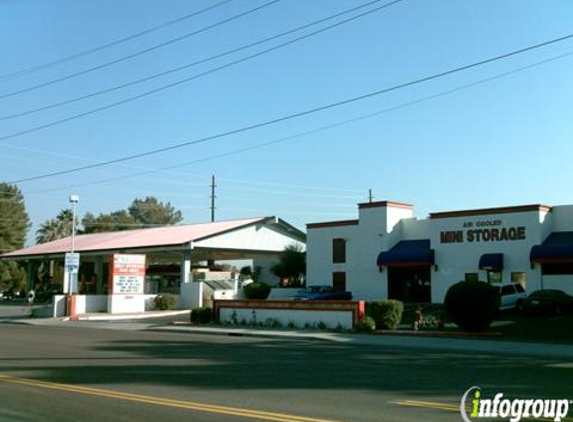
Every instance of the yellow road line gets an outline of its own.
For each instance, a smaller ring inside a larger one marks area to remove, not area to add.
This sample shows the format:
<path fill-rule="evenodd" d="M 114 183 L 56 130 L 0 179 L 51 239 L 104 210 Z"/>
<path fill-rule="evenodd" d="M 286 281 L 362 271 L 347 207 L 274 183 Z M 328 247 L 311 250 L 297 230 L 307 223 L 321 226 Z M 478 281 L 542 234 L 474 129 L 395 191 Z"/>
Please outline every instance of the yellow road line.
<path fill-rule="evenodd" d="M 438 409 L 442 410 L 455 411 L 460 412 L 460 406 L 453 405 L 445 403 L 433 402 L 421 401 L 407 400 L 402 401 L 397 401 L 393 403 L 407 407 L 412 407 L 427 408 Z"/>
<path fill-rule="evenodd" d="M 209 413 L 222 414 L 278 422 L 341 422 L 330 420 L 305 417 L 271 412 L 267 412 L 248 409 L 213 405 L 197 402 L 175 400 L 121 392 L 117 391 L 97 388 L 84 387 L 66 384 L 48 382 L 31 379 L 14 377 L 0 374 L 0 382 L 9 383 L 60 391 L 111 398 L 116 399 L 156 405 L 183 409 Z"/>
<path fill-rule="evenodd" d="M 443 410 L 455 412 L 460 412 L 460 406 L 447 403 L 435 402 L 425 401 L 405 400 L 391 402 L 400 406 L 409 407 L 423 408 Z M 562 419 L 562 422 L 573 422 L 573 418 L 567 417 Z M 553 420 L 551 419 L 546 419 L 540 418 L 543 420 Z"/>

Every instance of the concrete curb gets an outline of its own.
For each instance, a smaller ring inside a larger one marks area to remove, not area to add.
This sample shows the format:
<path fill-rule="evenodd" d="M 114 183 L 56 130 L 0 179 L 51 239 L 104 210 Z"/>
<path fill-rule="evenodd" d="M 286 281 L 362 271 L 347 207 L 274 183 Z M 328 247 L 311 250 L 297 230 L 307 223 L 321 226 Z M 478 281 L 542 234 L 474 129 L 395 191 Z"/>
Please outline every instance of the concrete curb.
<path fill-rule="evenodd" d="M 197 334 L 244 337 L 274 338 L 300 340 L 316 340 L 336 342 L 347 342 L 352 340 L 342 338 L 336 333 L 314 332 L 316 333 L 289 331 L 260 330 L 242 329 L 244 328 L 213 327 L 202 327 L 179 324 L 174 324 L 161 327 L 156 327 L 145 329 L 145 331 L 186 333 Z"/>
<path fill-rule="evenodd" d="M 317 340 L 354 345 L 372 346 L 386 348 L 406 348 L 430 351 L 455 353 L 460 352 L 483 354 L 536 357 L 552 357 L 573 359 L 573 346 L 564 344 L 529 343 L 508 341 L 492 338 L 467 338 L 436 336 L 425 336 L 413 334 L 406 335 L 394 334 L 390 335 L 380 334 L 311 333 L 305 333 L 288 331 L 259 330 L 225 327 L 200 327 L 188 325 L 171 325 L 160 327 L 152 327 L 145 331 L 233 336 L 302 340 Z"/>
<path fill-rule="evenodd" d="M 116 315 L 107 314 L 103 315 L 99 314 L 95 314 L 77 315 L 72 321 L 114 321 L 137 320 L 173 316 L 190 315 L 190 310 L 180 310 L 178 311 L 167 311 L 149 312 L 133 314 L 114 314 Z M 70 321 L 69 317 L 61 319 L 64 321 Z"/>

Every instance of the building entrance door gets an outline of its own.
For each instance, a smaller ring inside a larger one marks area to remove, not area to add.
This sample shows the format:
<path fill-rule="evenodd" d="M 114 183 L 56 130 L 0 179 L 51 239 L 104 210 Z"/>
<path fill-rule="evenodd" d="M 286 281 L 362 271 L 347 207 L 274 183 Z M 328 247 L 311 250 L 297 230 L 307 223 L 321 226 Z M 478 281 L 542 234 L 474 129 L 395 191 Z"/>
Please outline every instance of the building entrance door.
<path fill-rule="evenodd" d="M 431 273 L 430 266 L 408 266 L 404 267 L 392 266 L 388 268 L 388 298 L 407 302 L 431 302 Z"/>

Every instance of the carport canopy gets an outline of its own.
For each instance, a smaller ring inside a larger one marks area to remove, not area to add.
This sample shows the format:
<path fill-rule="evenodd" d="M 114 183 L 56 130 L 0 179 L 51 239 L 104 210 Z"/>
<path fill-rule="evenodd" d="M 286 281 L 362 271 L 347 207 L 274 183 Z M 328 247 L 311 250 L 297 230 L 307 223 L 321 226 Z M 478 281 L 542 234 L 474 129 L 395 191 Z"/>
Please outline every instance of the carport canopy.
<path fill-rule="evenodd" d="M 181 261 L 182 253 L 192 253 L 193 261 L 216 260 L 238 260 L 277 255 L 288 245 L 293 243 L 305 247 L 306 234 L 278 217 L 262 217 L 206 223 L 152 228 L 79 235 L 75 236 L 75 252 L 81 253 L 83 257 L 109 255 L 116 253 L 146 253 L 152 258 L 147 263 L 154 264 Z M 67 237 L 52 242 L 41 244 L 4 254 L 0 258 L 8 260 L 33 260 L 62 259 L 66 252 L 70 252 L 71 238 Z"/>

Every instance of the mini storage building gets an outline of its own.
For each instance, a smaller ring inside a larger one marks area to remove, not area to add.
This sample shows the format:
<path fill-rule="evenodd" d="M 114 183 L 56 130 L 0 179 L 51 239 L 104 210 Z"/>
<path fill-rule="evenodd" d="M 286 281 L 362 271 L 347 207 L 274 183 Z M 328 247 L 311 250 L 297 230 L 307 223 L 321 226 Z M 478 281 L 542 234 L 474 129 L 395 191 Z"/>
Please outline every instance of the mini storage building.
<path fill-rule="evenodd" d="M 355 298 L 367 300 L 389 298 L 415 302 L 442 302 L 449 287 L 462 280 L 486 281 L 498 285 L 518 282 L 529 292 L 539 289 L 559 289 L 573 295 L 573 205 L 555 206 L 533 205 L 431 213 L 428 218 L 420 220 L 413 218 L 413 205 L 388 201 L 358 204 L 359 219 L 307 224 L 307 279 L 309 285 L 332 285 L 337 290 L 350 290 Z"/>

